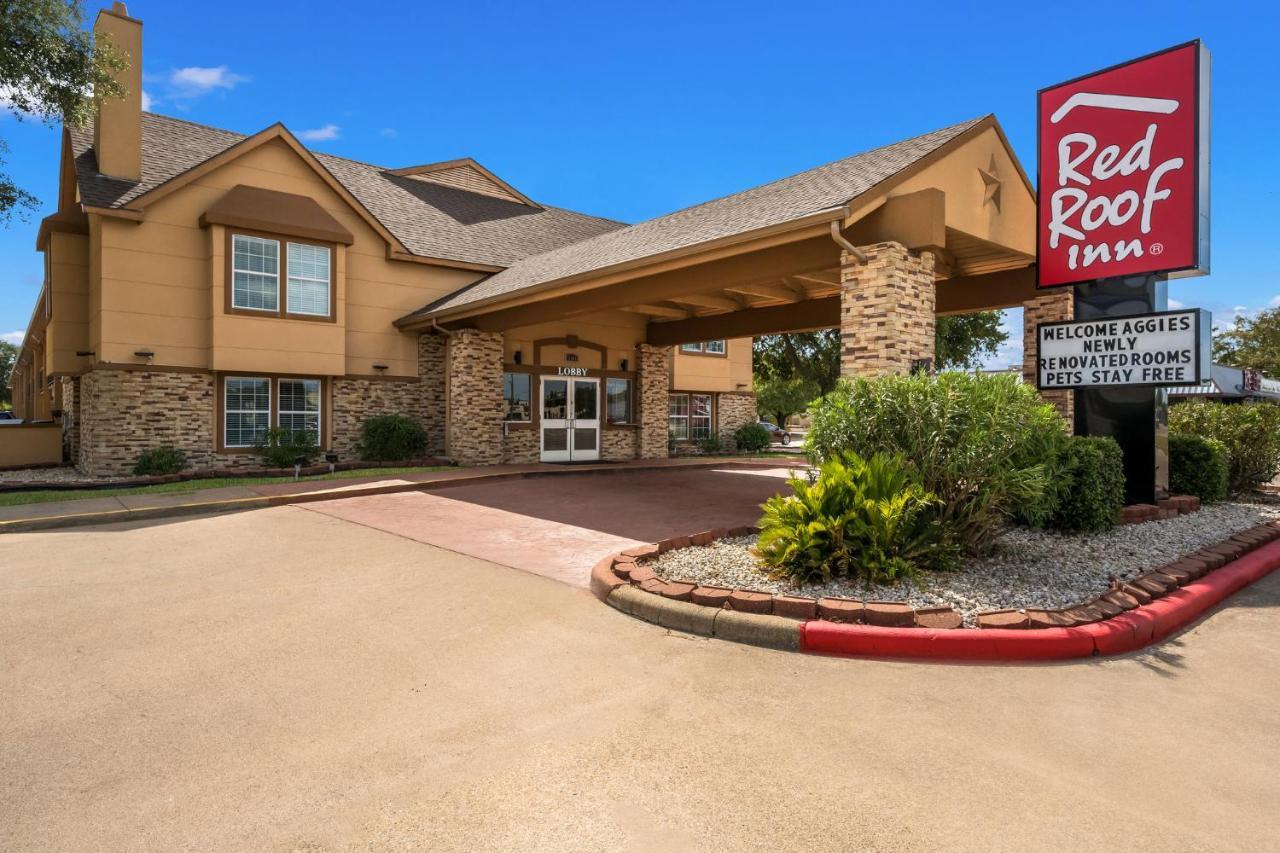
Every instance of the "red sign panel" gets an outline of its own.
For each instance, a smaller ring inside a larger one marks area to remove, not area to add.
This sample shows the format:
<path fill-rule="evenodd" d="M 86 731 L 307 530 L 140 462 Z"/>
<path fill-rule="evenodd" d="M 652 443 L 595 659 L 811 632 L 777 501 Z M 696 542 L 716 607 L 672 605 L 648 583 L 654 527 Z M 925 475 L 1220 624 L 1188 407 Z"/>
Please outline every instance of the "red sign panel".
<path fill-rule="evenodd" d="M 1202 274 L 1208 272 L 1208 54 L 1198 40 L 1040 91 L 1038 131 L 1038 286 L 1049 287 L 1113 277 L 1157 273 Z"/>

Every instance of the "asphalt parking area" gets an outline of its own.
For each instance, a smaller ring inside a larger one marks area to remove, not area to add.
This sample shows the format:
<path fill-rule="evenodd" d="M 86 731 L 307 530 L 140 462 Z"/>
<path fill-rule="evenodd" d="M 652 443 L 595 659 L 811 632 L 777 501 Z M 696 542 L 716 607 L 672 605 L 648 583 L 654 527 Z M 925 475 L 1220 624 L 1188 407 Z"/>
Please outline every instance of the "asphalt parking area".
<path fill-rule="evenodd" d="M 292 506 L 170 522 L 5 536 L 0 581 L 0 850 L 728 850 L 761 849 L 987 850 L 994 849 L 1151 850 L 1268 848 L 1279 831 L 1280 659 L 1280 574 L 1268 578 L 1180 636 L 1140 656 L 1051 666 L 950 666 L 804 656 L 679 635 L 621 615 L 574 587 Z"/>
<path fill-rule="evenodd" d="M 301 505 L 309 510 L 464 554 L 548 577 L 583 588 L 588 586 L 591 567 L 603 557 L 634 545 L 723 526 L 730 527 L 754 523 L 759 518 L 761 502 L 786 489 L 787 468 L 738 469 L 714 469 L 626 471 L 574 474 L 454 486 L 441 490 L 360 497 Z"/>

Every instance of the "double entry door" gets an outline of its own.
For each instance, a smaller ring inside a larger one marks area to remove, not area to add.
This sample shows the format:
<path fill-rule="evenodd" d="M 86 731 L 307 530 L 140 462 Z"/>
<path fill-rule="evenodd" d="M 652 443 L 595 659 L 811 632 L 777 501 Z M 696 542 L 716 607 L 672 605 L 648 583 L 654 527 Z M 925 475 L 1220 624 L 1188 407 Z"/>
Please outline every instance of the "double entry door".
<path fill-rule="evenodd" d="M 542 462 L 558 462 L 598 460 L 600 455 L 600 382 L 598 378 L 543 377 L 541 381 L 540 444 Z"/>

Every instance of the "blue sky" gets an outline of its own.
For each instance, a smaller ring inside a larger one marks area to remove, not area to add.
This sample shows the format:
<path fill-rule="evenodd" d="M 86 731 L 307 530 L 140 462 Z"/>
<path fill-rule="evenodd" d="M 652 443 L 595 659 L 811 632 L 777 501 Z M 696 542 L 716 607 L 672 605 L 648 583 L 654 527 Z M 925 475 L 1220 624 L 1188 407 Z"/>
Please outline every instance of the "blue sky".
<path fill-rule="evenodd" d="M 1280 13 L 1270 4 L 1116 3 L 1038 4 L 1021 3 L 943 4 L 650 2 L 642 4 L 225 2 L 200 4 L 131 0 L 130 13 L 144 20 L 144 89 L 154 111 L 250 133 L 279 120 L 320 150 L 396 168 L 471 155 L 527 194 L 543 202 L 635 222 L 974 116 L 995 112 L 1029 173 L 1034 174 L 1035 89 L 1198 36 L 1213 51 L 1213 275 L 1170 285 L 1174 301 L 1211 308 L 1217 321 L 1280 302 L 1274 251 L 1280 209 L 1280 171 L 1277 163 Z M 24 329 L 43 274 L 34 242 L 38 218 L 53 209 L 59 148 L 57 131 L 0 113 L 0 136 L 10 145 L 6 168 L 45 205 L 31 221 L 0 229 L 0 335 Z M 994 363 L 1020 359 L 1020 333 Z"/>

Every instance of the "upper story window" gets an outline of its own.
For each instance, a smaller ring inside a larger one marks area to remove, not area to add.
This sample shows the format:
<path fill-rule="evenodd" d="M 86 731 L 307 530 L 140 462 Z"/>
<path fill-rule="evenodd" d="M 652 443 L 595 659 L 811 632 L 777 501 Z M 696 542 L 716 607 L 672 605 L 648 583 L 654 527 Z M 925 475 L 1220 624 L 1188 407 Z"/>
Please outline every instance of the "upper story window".
<path fill-rule="evenodd" d="M 328 316 L 330 312 L 330 253 L 327 247 L 289 242 L 288 248 L 287 313 Z"/>
<path fill-rule="evenodd" d="M 681 351 L 687 353 L 722 355 L 726 354 L 726 341 L 722 339 L 703 342 L 681 344 Z"/>
<path fill-rule="evenodd" d="M 253 235 L 233 234 L 231 240 L 231 292 L 229 306 L 232 310 L 274 313 L 280 316 L 327 320 L 333 318 L 331 251 L 328 246 L 286 241 L 282 259 L 281 241 Z M 285 293 L 282 301 L 280 282 L 285 281 Z"/>

